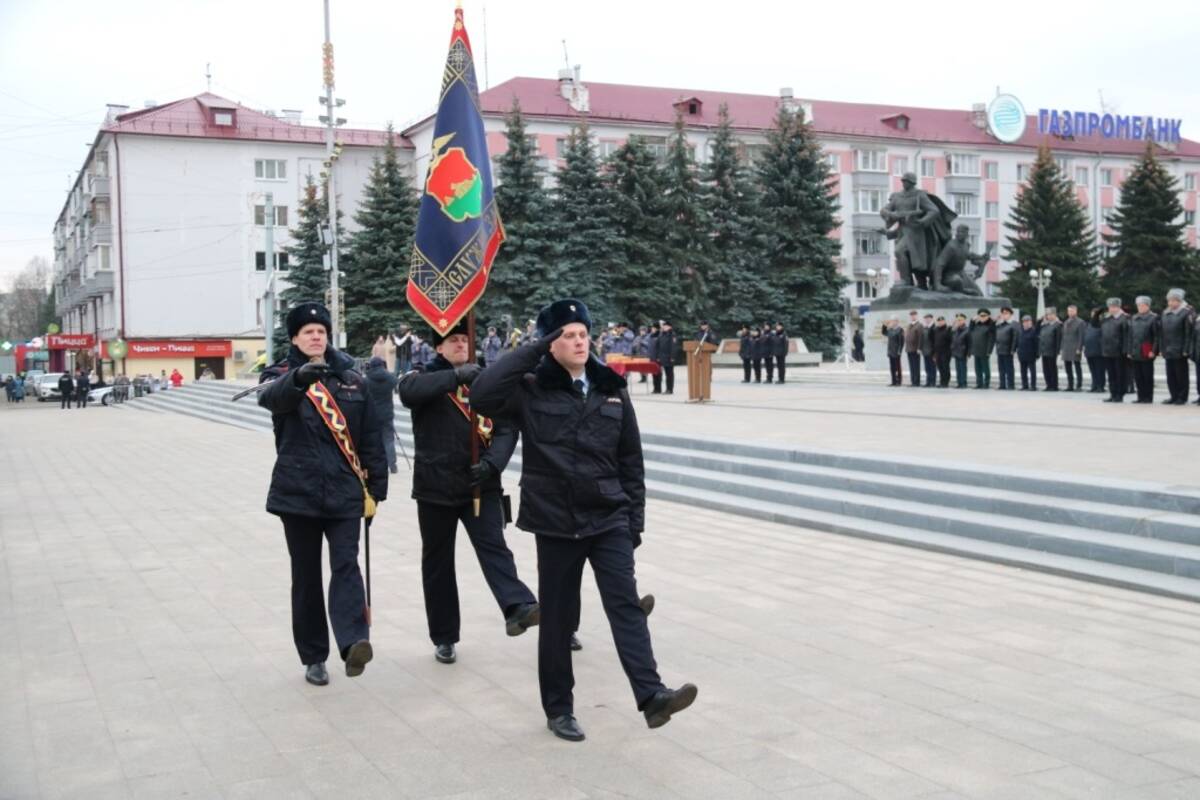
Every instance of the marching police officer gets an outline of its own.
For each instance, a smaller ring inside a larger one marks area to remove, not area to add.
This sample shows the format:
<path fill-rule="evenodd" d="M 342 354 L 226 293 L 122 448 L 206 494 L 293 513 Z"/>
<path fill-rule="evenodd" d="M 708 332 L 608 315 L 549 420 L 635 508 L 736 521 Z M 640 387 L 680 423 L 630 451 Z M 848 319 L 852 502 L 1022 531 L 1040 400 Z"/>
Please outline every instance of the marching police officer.
<path fill-rule="evenodd" d="M 324 664 L 330 652 L 321 563 L 323 537 L 330 545 L 329 616 L 347 677 L 360 675 L 372 656 L 363 583 L 358 564 L 359 520 L 374 513 L 374 503 L 387 499 L 388 471 L 381 439 L 381 426 L 373 411 L 365 381 L 353 368 L 353 359 L 329 345 L 330 315 L 324 305 L 305 301 L 288 313 L 285 324 L 292 343 L 284 360 L 263 370 L 261 381 L 271 383 L 259 393 L 258 403 L 272 413 L 277 454 L 266 505 L 267 511 L 281 518 L 291 561 L 293 638 L 309 683 L 323 686 L 330 680 Z"/>
<path fill-rule="evenodd" d="M 580 583 L 585 562 L 591 563 L 622 666 L 649 727 L 658 728 L 694 701 L 698 690 L 691 683 L 674 690 L 664 687 L 657 670 L 644 610 L 640 607 L 634 571 L 634 548 L 640 543 L 644 522 L 645 487 L 640 435 L 625 380 L 589 355 L 590 314 L 580 300 L 559 300 L 538 313 L 539 342 L 522 347 L 479 375 L 472 387 L 472 401 L 480 413 L 513 419 L 524 443 L 519 527 L 536 535 L 542 620 L 539 635 L 539 686 L 549 729 L 562 739 L 579 742 L 585 736 L 574 716 L 570 635 L 579 610 Z"/>
<path fill-rule="evenodd" d="M 539 608 L 532 593 L 519 578 L 512 553 L 507 547 L 503 533 L 505 518 L 500 477 L 516 447 L 516 433 L 507 422 L 478 418 L 479 463 L 471 464 L 470 385 L 482 370 L 472 357 L 466 321 L 442 335 L 432 332 L 437 355 L 422 371 L 411 372 L 402 378 L 399 389 L 401 402 L 411 410 L 415 445 L 415 463 L 412 496 L 416 500 L 422 543 L 422 577 L 428 629 L 438 662 L 449 664 L 456 662 L 456 645 L 460 637 L 460 612 L 455 567 L 455 541 L 458 522 L 462 522 L 478 557 L 483 574 L 506 621 L 506 633 L 514 637 L 539 623 Z M 472 496 L 475 485 L 480 487 L 480 513 L 475 515 Z"/>

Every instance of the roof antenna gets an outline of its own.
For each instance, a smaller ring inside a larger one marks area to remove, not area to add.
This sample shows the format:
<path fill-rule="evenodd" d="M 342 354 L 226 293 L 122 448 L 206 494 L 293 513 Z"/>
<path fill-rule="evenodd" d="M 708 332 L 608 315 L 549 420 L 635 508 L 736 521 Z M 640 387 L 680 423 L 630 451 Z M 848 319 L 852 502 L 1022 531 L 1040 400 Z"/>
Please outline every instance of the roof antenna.
<path fill-rule="evenodd" d="M 562 41 L 562 45 L 564 54 L 564 66 L 568 68 L 571 66 L 568 54 L 566 41 L 565 37 Z"/>
<path fill-rule="evenodd" d="M 207 90 L 211 93 L 212 83 L 211 63 L 209 61 L 206 65 L 206 73 L 205 75 L 207 83 Z"/>

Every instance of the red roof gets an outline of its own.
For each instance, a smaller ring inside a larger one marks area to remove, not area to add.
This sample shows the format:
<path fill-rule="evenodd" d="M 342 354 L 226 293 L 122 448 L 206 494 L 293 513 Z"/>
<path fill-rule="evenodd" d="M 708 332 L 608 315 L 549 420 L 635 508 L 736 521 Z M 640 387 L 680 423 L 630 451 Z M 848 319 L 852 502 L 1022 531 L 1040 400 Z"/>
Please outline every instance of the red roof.
<path fill-rule="evenodd" d="M 204 138 L 324 144 L 326 128 L 319 126 L 308 126 L 271 116 L 209 93 L 153 107 L 122 114 L 102 126 L 102 130 L 119 133 Z M 336 137 L 344 146 L 365 146 L 382 147 L 386 142 L 386 131 L 342 127 L 337 130 Z M 234 110 L 235 126 L 213 125 L 212 111 L 217 110 Z M 412 149 L 413 144 L 405 137 L 397 133 L 395 139 L 397 147 Z"/>
<path fill-rule="evenodd" d="M 1014 145 L 1003 144 L 975 125 L 971 110 L 935 109 L 814 100 L 810 101 L 797 98 L 797 102 L 811 103 L 814 127 L 819 135 L 865 137 L 914 142 L 1032 149 L 1045 142 L 1056 150 L 1138 156 L 1143 152 L 1145 142 L 1104 138 L 1099 135 L 1066 140 L 1037 133 L 1037 118 L 1029 115 L 1026 135 Z M 675 103 L 692 98 L 703 101 L 699 114 L 685 116 L 688 126 L 716 126 L 720 106 L 727 103 L 733 124 L 739 129 L 760 130 L 770 128 L 780 100 L 774 96 L 584 82 L 589 98 L 589 120 L 672 125 L 676 115 Z M 525 115 L 574 119 L 580 117 L 560 94 L 558 80 L 516 77 L 481 94 L 481 106 L 484 113 L 507 114 L 516 96 Z M 1173 152 L 1177 155 L 1200 158 L 1200 143 L 1184 139 Z M 903 131 L 883 122 L 902 113 L 910 118 L 908 129 Z"/>

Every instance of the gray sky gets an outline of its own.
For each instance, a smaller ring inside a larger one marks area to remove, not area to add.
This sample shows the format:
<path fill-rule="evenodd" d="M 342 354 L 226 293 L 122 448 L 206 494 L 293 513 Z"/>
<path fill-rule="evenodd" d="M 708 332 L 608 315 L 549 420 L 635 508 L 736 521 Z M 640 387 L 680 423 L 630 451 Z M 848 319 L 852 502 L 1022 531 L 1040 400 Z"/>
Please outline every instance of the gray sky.
<path fill-rule="evenodd" d="M 564 62 L 562 39 L 587 80 L 769 94 L 791 85 L 797 97 L 962 109 L 992 97 L 997 86 L 1020 97 L 1032 114 L 1038 107 L 1098 111 L 1100 90 L 1111 111 L 1183 118 L 1183 136 L 1200 139 L 1200 97 L 1195 68 L 1200 26 L 1192 1 L 1163 0 L 1144 12 L 1126 0 L 1096 0 L 1086 4 L 1061 0 L 997 0 L 987 5 L 937 0 L 915 3 L 699 2 L 496 0 L 465 0 L 466 19 L 482 81 L 486 6 L 488 70 L 492 86 L 514 76 L 553 77 Z M 205 64 L 212 62 L 213 92 L 256 108 L 300 108 L 315 122 L 321 85 L 322 4 L 317 0 L 111 0 L 0 0 L 0 225 L 0 287 L 35 254 L 52 259 L 51 229 L 108 102 L 140 107 L 147 99 L 162 103 L 205 91 Z M 434 108 L 453 15 L 454 0 L 331 0 L 338 94 L 348 101 L 341 113 L 355 126 L 402 126 Z"/>

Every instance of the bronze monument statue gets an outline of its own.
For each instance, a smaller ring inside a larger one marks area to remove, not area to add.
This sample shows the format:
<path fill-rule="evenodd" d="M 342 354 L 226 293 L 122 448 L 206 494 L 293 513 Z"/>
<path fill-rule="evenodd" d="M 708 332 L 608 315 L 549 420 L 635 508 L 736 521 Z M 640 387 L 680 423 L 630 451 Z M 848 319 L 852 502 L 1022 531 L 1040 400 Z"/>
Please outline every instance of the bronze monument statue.
<path fill-rule="evenodd" d="M 936 196 L 916 188 L 917 178 L 913 172 L 906 172 L 902 177 L 903 190 L 892 194 L 880 214 L 885 223 L 884 232 L 889 239 L 898 239 L 895 250 L 899 280 L 896 286 L 911 286 L 942 291 L 943 287 L 934 270 L 939 255 L 951 238 L 951 225 L 957 215 Z"/>
<path fill-rule="evenodd" d="M 990 254 L 987 249 L 981 254 L 971 254 L 969 247 L 969 229 L 967 225 L 959 224 L 956 229 L 955 236 L 943 247 L 934 264 L 932 279 L 934 288 L 939 291 L 956 293 L 983 297 L 983 293 L 974 280 L 981 275 Z M 965 269 L 968 262 L 978 268 L 976 272 L 968 275 Z"/>

